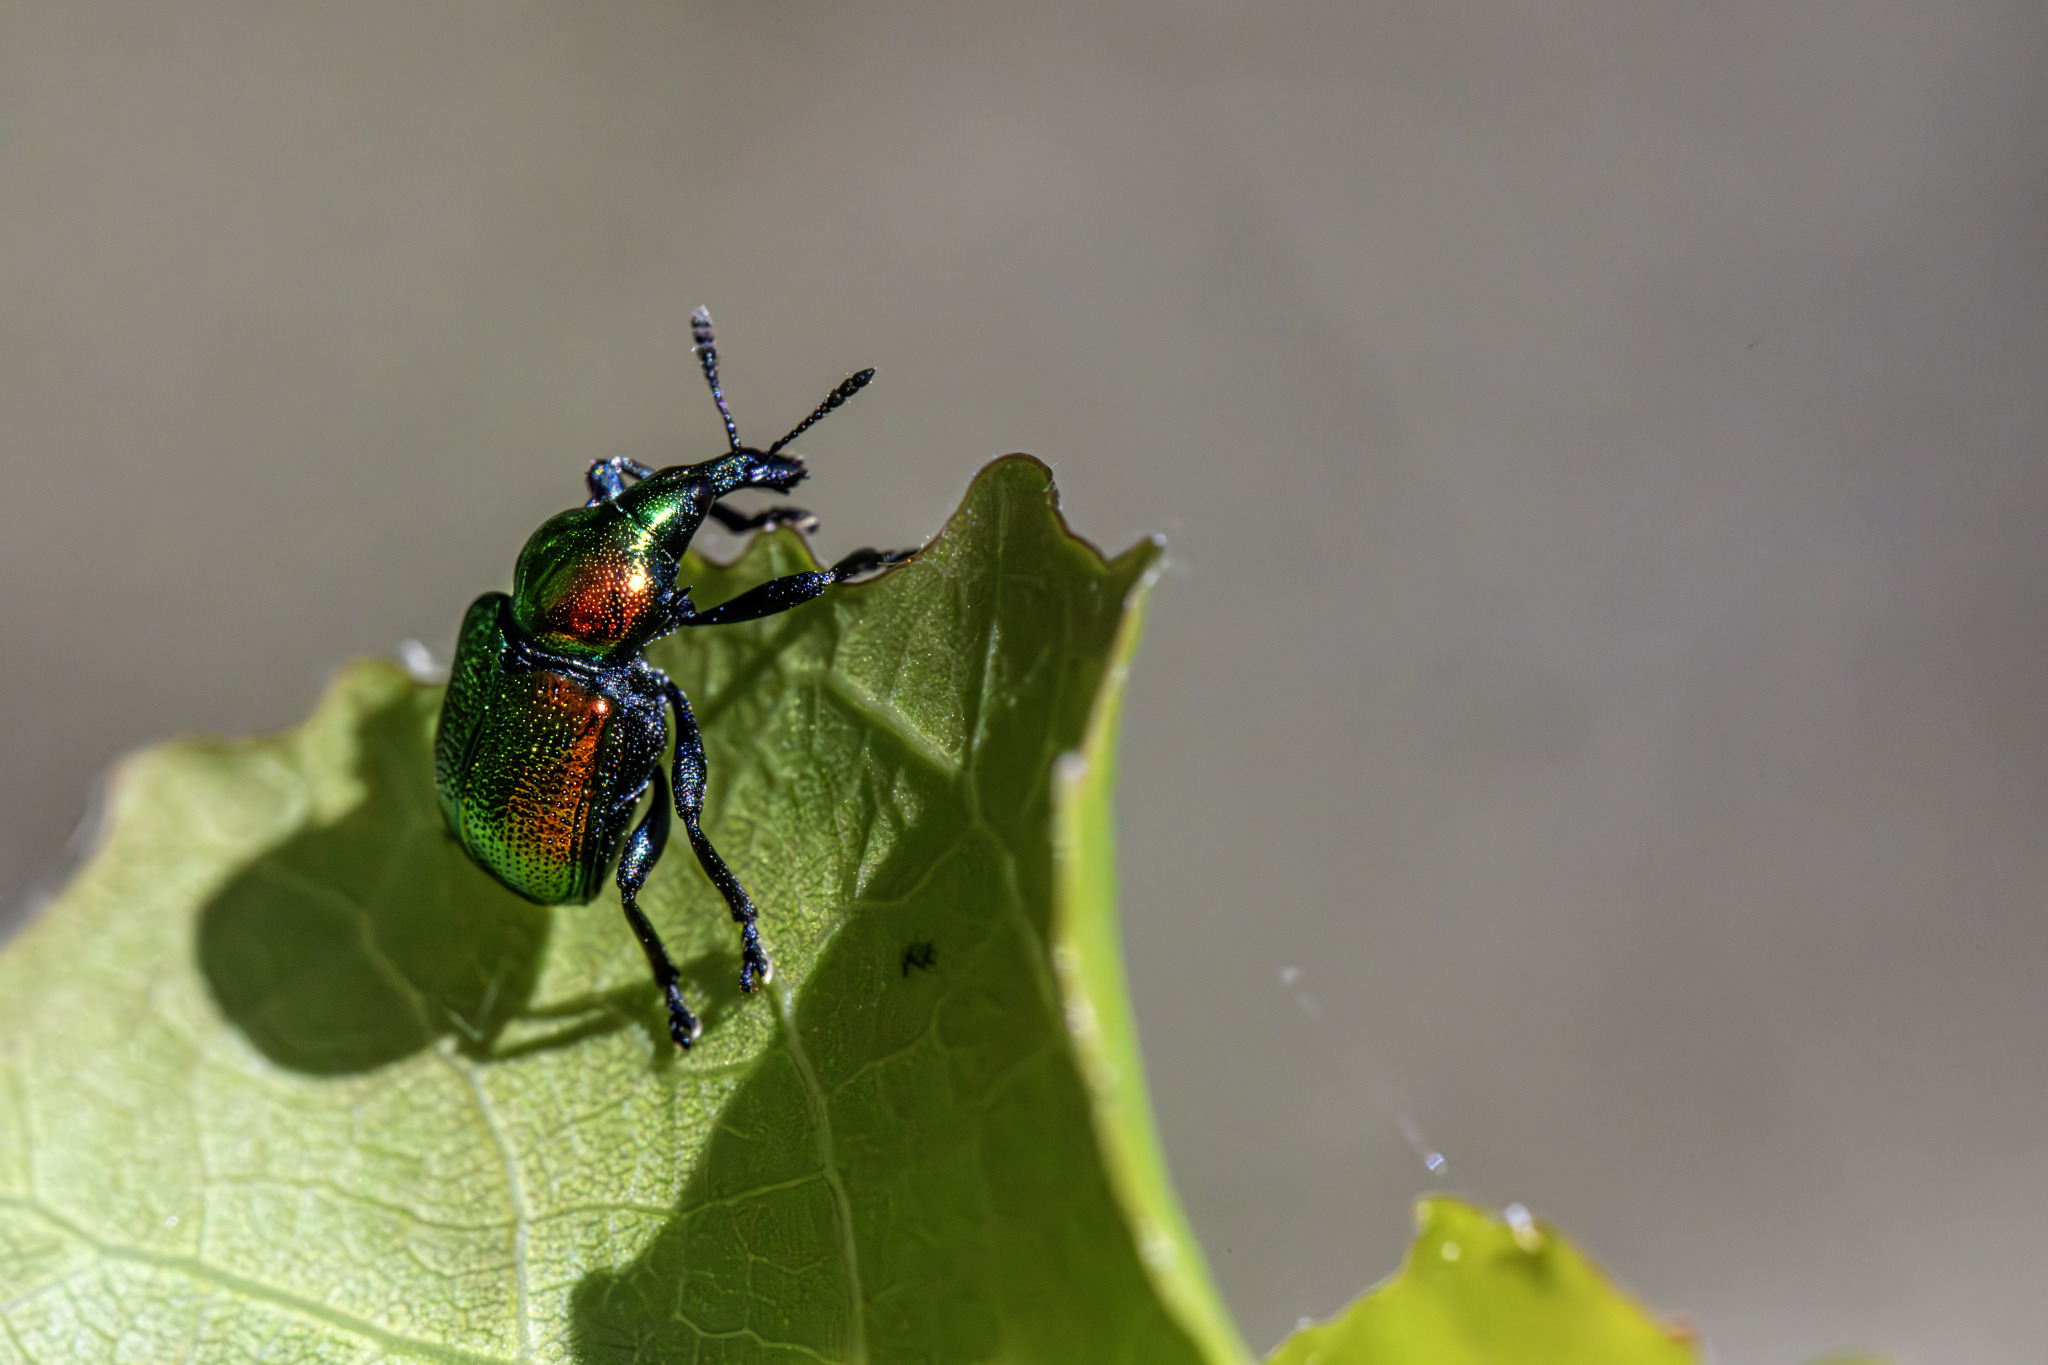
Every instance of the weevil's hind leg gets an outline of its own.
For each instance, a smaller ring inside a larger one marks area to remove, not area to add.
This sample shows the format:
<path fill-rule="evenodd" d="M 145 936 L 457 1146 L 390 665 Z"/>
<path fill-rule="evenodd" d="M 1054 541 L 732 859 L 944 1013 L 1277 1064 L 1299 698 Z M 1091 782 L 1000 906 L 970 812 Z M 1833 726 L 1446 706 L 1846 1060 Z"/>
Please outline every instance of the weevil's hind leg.
<path fill-rule="evenodd" d="M 648 812 L 628 838 L 616 875 L 624 912 L 646 956 L 656 982 L 663 993 L 668 1014 L 671 1038 L 686 1051 L 701 1033 L 701 1025 L 684 1001 L 677 971 L 664 945 L 637 902 L 637 895 L 665 847 L 669 832 L 669 789 L 664 773 L 656 766 L 649 780 L 654 800 Z"/>
<path fill-rule="evenodd" d="M 814 532 L 818 525 L 818 518 L 807 510 L 791 506 L 771 506 L 750 515 L 739 512 L 720 503 L 713 503 L 708 514 L 727 531 L 739 534 L 765 529 L 775 529 L 782 526 L 792 526 L 807 534 Z"/>
<path fill-rule="evenodd" d="M 586 483 L 590 496 L 586 505 L 592 506 L 619 496 L 626 488 L 625 478 L 629 476 L 636 480 L 647 478 L 656 472 L 650 467 L 624 457 L 616 457 L 592 462 L 586 473 Z"/>
<path fill-rule="evenodd" d="M 758 912 L 747 893 L 700 828 L 706 773 L 702 739 L 685 695 L 672 681 L 663 679 L 663 691 L 676 717 L 677 731 L 673 766 L 676 807 L 701 866 L 727 903 L 731 916 L 741 927 L 742 949 L 741 990 L 750 994 L 772 978 L 773 967 L 762 946 L 756 921 Z"/>

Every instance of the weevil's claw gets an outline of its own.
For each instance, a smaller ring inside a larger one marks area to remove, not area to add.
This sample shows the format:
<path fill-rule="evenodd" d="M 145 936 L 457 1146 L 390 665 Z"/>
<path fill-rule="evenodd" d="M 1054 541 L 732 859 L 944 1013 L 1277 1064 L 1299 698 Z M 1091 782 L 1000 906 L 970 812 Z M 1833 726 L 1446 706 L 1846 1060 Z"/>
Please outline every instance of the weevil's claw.
<path fill-rule="evenodd" d="M 699 1020 L 686 1006 L 679 984 L 670 984 L 666 992 L 666 1000 L 669 1017 L 669 1031 L 674 1042 L 683 1050 L 688 1051 L 695 1040 L 701 1036 L 702 1026 Z"/>
<path fill-rule="evenodd" d="M 773 965 L 756 938 L 750 934 L 743 946 L 740 986 L 743 993 L 752 994 L 773 979 Z"/>

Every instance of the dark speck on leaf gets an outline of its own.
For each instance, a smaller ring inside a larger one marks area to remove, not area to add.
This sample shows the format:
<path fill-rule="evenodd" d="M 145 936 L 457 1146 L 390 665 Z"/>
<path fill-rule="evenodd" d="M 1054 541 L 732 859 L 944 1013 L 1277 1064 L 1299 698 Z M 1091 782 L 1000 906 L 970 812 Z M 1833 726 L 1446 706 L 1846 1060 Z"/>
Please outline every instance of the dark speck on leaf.
<path fill-rule="evenodd" d="M 936 963 L 936 946 L 929 940 L 911 942 L 904 950 L 901 962 L 903 976 L 907 977 L 913 967 L 920 969 L 931 969 Z"/>

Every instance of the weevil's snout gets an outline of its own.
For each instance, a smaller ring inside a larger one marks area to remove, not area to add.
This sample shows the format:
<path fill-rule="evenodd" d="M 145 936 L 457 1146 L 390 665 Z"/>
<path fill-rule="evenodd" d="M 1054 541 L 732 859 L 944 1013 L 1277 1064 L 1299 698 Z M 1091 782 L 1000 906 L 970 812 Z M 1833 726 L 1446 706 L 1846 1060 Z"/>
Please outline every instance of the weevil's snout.
<path fill-rule="evenodd" d="M 808 471 L 801 459 L 796 456 L 748 451 L 748 476 L 745 481 L 749 486 L 764 486 L 783 493 L 788 492 L 808 476 Z"/>

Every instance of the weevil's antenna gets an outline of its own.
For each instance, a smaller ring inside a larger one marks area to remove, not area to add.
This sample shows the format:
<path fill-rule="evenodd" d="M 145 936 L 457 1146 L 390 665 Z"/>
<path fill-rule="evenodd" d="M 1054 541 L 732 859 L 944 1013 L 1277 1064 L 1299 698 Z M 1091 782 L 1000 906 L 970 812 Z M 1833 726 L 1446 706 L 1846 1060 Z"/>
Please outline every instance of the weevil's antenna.
<path fill-rule="evenodd" d="M 768 449 L 767 454 L 776 454 L 830 412 L 838 408 L 870 382 L 876 373 L 872 367 L 851 376 L 835 388 L 828 396 L 804 421 Z"/>
<path fill-rule="evenodd" d="M 694 348 L 728 434 L 730 451 L 737 452 L 741 449 L 735 422 L 727 406 L 718 377 L 717 352 L 712 329 L 712 320 L 707 308 L 700 306 L 692 313 L 691 320 Z"/>

